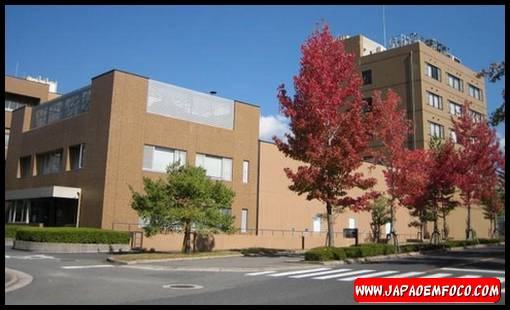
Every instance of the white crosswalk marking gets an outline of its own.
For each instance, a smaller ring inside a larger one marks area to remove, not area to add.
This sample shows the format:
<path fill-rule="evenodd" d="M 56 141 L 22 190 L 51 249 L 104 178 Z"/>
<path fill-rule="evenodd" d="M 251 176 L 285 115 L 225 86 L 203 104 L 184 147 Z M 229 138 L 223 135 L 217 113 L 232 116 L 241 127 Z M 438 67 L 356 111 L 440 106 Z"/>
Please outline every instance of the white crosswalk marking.
<path fill-rule="evenodd" d="M 333 278 L 337 278 L 347 276 L 364 273 L 372 272 L 375 270 L 357 270 L 359 271 L 355 271 L 344 273 L 331 275 L 318 277 L 314 277 L 313 279 L 320 280 L 324 280 Z"/>
<path fill-rule="evenodd" d="M 262 271 L 264 272 L 260 272 L 250 273 L 246 274 L 246 276 L 254 276 L 268 274 L 276 272 L 277 271 Z"/>
<path fill-rule="evenodd" d="M 289 275 L 306 273 L 311 272 L 327 270 L 329 270 L 332 268 L 317 268 L 315 269 L 304 270 L 296 271 L 286 272 L 274 274 L 270 274 L 269 276 L 276 277 L 286 276 Z"/>
<path fill-rule="evenodd" d="M 418 275 L 424 274 L 426 272 L 407 272 L 405 273 L 393 275 L 386 277 L 387 278 L 401 278 L 412 277 Z"/>
<path fill-rule="evenodd" d="M 447 277 L 453 274 L 447 273 L 435 273 L 437 274 L 433 274 L 420 277 L 421 278 L 440 278 Z"/>
<path fill-rule="evenodd" d="M 483 276 L 479 275 L 465 275 L 458 277 L 459 278 L 480 278 Z"/>
<path fill-rule="evenodd" d="M 483 273 L 498 273 L 503 274 L 506 272 L 504 271 L 491 270 L 473 269 L 463 269 L 457 268 L 443 267 L 445 268 L 440 268 L 441 270 L 454 271 L 470 272 Z"/>
<path fill-rule="evenodd" d="M 85 265 L 83 266 L 63 266 L 60 268 L 65 269 L 82 269 L 97 268 L 101 268 L 114 267 L 114 265 Z"/>
<path fill-rule="evenodd" d="M 347 271 L 353 270 L 351 269 L 336 269 L 334 270 L 326 271 L 307 274 L 302 275 L 292 276 L 289 278 L 303 278 L 317 276 L 327 274 L 337 273 Z"/>
<path fill-rule="evenodd" d="M 337 280 L 339 281 L 353 281 L 357 279 L 358 278 L 371 278 L 389 274 L 393 274 L 399 272 L 397 271 L 393 271 L 389 270 L 391 271 L 384 271 L 378 272 L 371 274 L 364 274 L 360 276 L 356 276 L 340 279 Z"/>

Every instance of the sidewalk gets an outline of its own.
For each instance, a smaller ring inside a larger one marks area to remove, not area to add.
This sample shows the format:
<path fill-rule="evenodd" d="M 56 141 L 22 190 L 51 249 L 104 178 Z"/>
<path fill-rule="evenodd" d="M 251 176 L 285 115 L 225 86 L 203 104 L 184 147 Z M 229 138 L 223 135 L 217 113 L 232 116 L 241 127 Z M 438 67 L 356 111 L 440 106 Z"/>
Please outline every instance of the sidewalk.
<path fill-rule="evenodd" d="M 6 273 L 5 280 L 5 291 L 6 293 L 23 287 L 31 283 L 33 279 L 33 277 L 32 276 L 23 272 L 8 268 L 5 268 L 5 275 Z"/>

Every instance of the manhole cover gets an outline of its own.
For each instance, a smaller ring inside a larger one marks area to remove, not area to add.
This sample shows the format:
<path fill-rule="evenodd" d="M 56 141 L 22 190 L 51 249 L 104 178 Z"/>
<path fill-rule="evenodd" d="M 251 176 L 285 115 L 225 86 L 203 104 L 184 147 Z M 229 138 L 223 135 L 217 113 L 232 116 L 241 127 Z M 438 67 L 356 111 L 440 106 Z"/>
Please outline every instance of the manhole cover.
<path fill-rule="evenodd" d="M 199 289 L 203 288 L 203 286 L 191 284 L 170 284 L 166 285 L 163 285 L 163 288 L 178 289 Z"/>

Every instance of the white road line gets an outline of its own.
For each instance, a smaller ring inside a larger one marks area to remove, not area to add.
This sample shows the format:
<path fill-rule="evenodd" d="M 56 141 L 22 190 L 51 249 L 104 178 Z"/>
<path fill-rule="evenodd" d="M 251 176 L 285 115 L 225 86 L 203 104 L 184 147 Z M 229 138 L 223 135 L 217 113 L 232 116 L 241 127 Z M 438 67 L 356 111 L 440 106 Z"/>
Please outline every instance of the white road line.
<path fill-rule="evenodd" d="M 419 277 L 422 278 L 440 278 L 447 277 L 451 275 L 450 273 L 435 273 L 437 274 L 433 274 L 425 276 Z"/>
<path fill-rule="evenodd" d="M 290 275 L 297 274 L 301 274 L 311 272 L 327 270 L 329 270 L 332 268 L 316 268 L 318 269 L 314 269 L 295 271 L 288 272 L 273 274 L 271 274 L 268 276 L 277 277 Z"/>
<path fill-rule="evenodd" d="M 99 268 L 116 267 L 113 265 L 85 265 L 83 266 L 63 266 L 60 268 L 65 269 L 82 269 L 95 268 Z"/>
<path fill-rule="evenodd" d="M 9 255 L 5 255 L 5 258 L 9 259 L 11 257 Z"/>
<path fill-rule="evenodd" d="M 289 278 L 302 278 L 316 276 L 320 275 L 336 273 L 348 271 L 353 270 L 351 269 L 336 269 L 334 270 L 326 271 L 307 274 L 302 275 L 292 276 Z"/>
<path fill-rule="evenodd" d="M 244 274 L 247 276 L 254 276 L 268 274 L 276 272 L 277 271 L 262 271 L 264 272 L 259 272 Z"/>
<path fill-rule="evenodd" d="M 479 275 L 465 275 L 458 277 L 459 278 L 480 278 L 483 276 Z"/>
<path fill-rule="evenodd" d="M 375 270 L 357 270 L 359 271 L 354 271 L 345 273 L 330 275 L 329 276 L 315 277 L 312 279 L 320 280 L 324 280 L 333 278 L 337 278 L 347 276 L 364 273 L 372 272 Z"/>
<path fill-rule="evenodd" d="M 353 281 L 357 279 L 358 278 L 371 278 L 389 274 L 393 274 L 399 272 L 397 271 L 393 271 L 389 270 L 391 271 L 384 271 L 378 272 L 371 274 L 364 274 L 360 276 L 355 276 L 346 278 L 338 279 L 338 281 Z"/>
<path fill-rule="evenodd" d="M 456 271 L 470 272 L 489 273 L 499 273 L 503 274 L 506 272 L 504 271 L 491 270 L 473 269 L 463 269 L 457 268 L 443 267 L 445 268 L 440 268 L 441 270 Z"/>
<path fill-rule="evenodd" d="M 426 272 L 407 272 L 402 274 L 392 275 L 385 278 L 403 278 L 410 277 L 423 274 Z"/>

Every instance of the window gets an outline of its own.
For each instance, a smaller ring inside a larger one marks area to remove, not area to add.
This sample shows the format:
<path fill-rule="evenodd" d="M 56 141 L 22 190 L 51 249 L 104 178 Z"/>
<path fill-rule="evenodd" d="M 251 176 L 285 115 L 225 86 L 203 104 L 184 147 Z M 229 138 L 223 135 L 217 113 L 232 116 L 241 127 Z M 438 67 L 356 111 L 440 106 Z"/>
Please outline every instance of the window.
<path fill-rule="evenodd" d="M 430 133 L 429 131 L 430 136 L 438 137 L 440 138 L 444 138 L 444 127 L 441 125 L 431 122 L 429 122 Z"/>
<path fill-rule="evenodd" d="M 57 151 L 51 152 L 43 154 L 37 154 L 36 160 L 37 166 L 37 175 L 43 175 L 55 173 L 59 173 L 61 171 L 62 157 L 62 149 Z"/>
<path fill-rule="evenodd" d="M 450 128 L 450 138 L 453 143 L 457 143 L 457 138 L 456 134 L 454 130 Z"/>
<path fill-rule="evenodd" d="M 221 208 L 220 210 L 220 214 L 221 212 L 222 214 L 227 216 L 231 216 L 232 212 L 232 209 L 230 208 Z"/>
<path fill-rule="evenodd" d="M 9 140 L 10 134 L 10 129 L 5 129 L 5 149 L 9 148 L 8 147 Z"/>
<path fill-rule="evenodd" d="M 9 111 L 10 112 L 21 107 L 25 106 L 25 104 L 21 102 L 11 100 L 7 100 L 6 98 L 5 103 L 5 111 Z"/>
<path fill-rule="evenodd" d="M 365 70 L 367 71 L 362 71 L 362 75 L 363 85 L 367 85 L 372 83 L 372 77 L 371 70 Z"/>
<path fill-rule="evenodd" d="M 457 77 L 454 76 L 450 74 L 448 74 L 448 85 L 453 88 L 459 91 L 463 91 L 463 81 Z"/>
<path fill-rule="evenodd" d="M 429 105 L 438 109 L 443 110 L 443 106 L 442 97 L 437 95 L 430 92 L 427 92 L 428 96 L 428 103 Z"/>
<path fill-rule="evenodd" d="M 482 121 L 482 114 L 473 110 L 470 110 L 470 114 L 474 122 L 478 123 Z"/>
<path fill-rule="evenodd" d="M 227 181 L 232 181 L 232 159 L 213 156 L 202 154 L 196 153 L 196 159 L 195 166 L 205 168 L 207 176 L 216 179 Z"/>
<path fill-rule="evenodd" d="M 246 184 L 248 183 L 249 164 L 249 162 L 247 161 L 243 161 L 243 183 Z"/>
<path fill-rule="evenodd" d="M 363 112 L 368 112 L 372 111 L 373 98 L 371 97 L 368 97 L 363 99 L 366 103 L 363 107 Z"/>
<path fill-rule="evenodd" d="M 426 63 L 426 75 L 436 80 L 441 81 L 441 71 L 439 68 L 428 63 Z"/>
<path fill-rule="evenodd" d="M 85 144 L 78 144 L 80 145 L 76 145 L 69 147 L 69 153 L 70 169 L 72 170 L 79 169 L 84 167 L 84 166 Z"/>
<path fill-rule="evenodd" d="M 356 222 L 354 218 L 349 218 L 348 225 L 350 226 L 347 228 L 352 229 L 356 228 Z"/>
<path fill-rule="evenodd" d="M 456 116 L 461 116 L 462 112 L 462 107 L 461 105 L 456 103 L 452 101 L 449 101 L 449 113 Z"/>
<path fill-rule="evenodd" d="M 242 209 L 241 220 L 241 232 L 243 233 L 247 232 L 248 209 Z"/>
<path fill-rule="evenodd" d="M 480 89 L 470 84 L 469 85 L 469 96 L 473 97 L 479 100 L 482 100 L 482 96 L 481 91 Z"/>
<path fill-rule="evenodd" d="M 320 232 L 321 230 L 321 217 L 318 215 L 313 218 L 313 232 Z"/>
<path fill-rule="evenodd" d="M 143 169 L 153 171 L 166 173 L 166 170 L 169 165 L 179 162 L 182 167 L 186 164 L 186 151 L 183 151 L 149 145 L 144 145 Z"/>
<path fill-rule="evenodd" d="M 26 157 L 21 157 L 19 161 L 19 177 L 28 177 L 32 175 L 31 170 L 31 156 L 24 156 Z"/>

